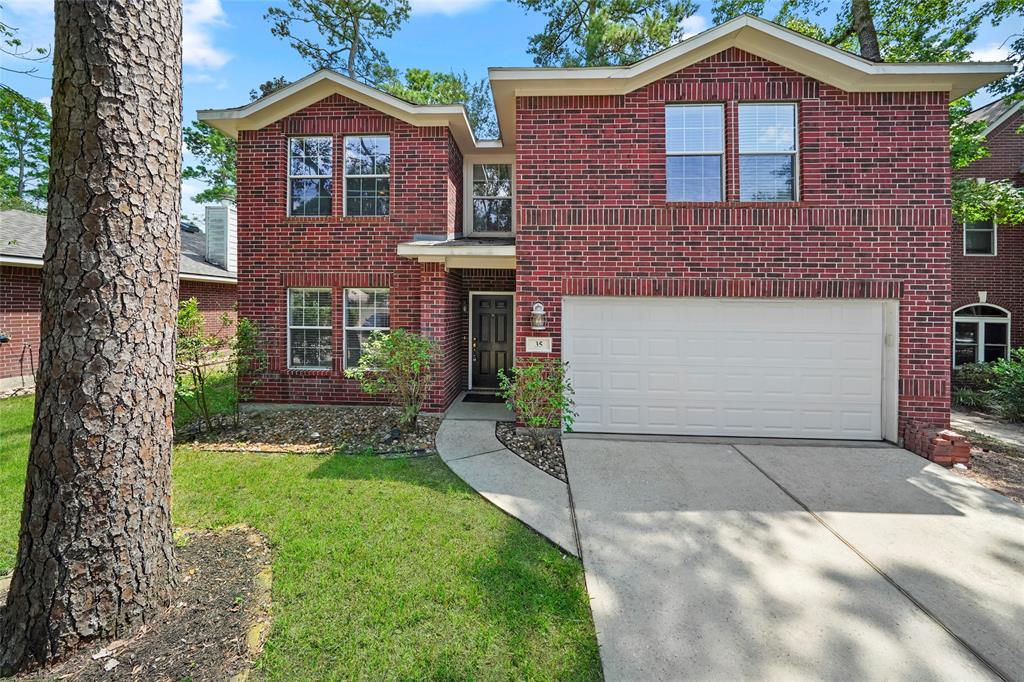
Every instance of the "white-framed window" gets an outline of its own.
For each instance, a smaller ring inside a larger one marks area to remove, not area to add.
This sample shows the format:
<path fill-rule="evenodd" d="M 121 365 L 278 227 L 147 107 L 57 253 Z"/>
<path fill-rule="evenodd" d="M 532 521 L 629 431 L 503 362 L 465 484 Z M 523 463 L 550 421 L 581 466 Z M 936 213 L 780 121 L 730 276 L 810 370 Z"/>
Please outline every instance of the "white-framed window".
<path fill-rule="evenodd" d="M 345 216 L 389 216 L 390 200 L 390 172 L 391 164 L 390 137 L 385 135 L 365 135 L 361 136 L 346 136 L 344 142 Z"/>
<path fill-rule="evenodd" d="M 288 139 L 289 156 L 288 177 L 288 211 L 290 216 L 328 216 L 332 214 L 333 166 L 333 139 L 329 137 L 293 137 Z"/>
<path fill-rule="evenodd" d="M 738 108 L 738 119 L 739 189 L 741 201 L 789 201 L 797 199 L 797 108 L 795 103 L 759 103 L 755 104 L 740 104 Z"/>
<path fill-rule="evenodd" d="M 720 104 L 674 104 L 665 107 L 666 175 L 666 198 L 669 202 L 692 201 L 722 201 L 724 196 L 724 106 Z"/>
<path fill-rule="evenodd" d="M 974 304 L 957 309 L 953 316 L 953 367 L 971 363 L 989 362 L 1008 357 L 1010 348 L 1009 339 L 1010 315 L 1008 311 L 997 306 L 985 304 Z"/>
<path fill-rule="evenodd" d="M 472 233 L 512 234 L 513 229 L 513 165 L 508 163 L 472 163 Z"/>
<path fill-rule="evenodd" d="M 963 235 L 964 251 L 964 256 L 993 256 L 997 254 L 997 227 L 993 217 L 986 220 L 965 222 Z"/>
<path fill-rule="evenodd" d="M 293 288 L 288 290 L 288 328 L 287 349 L 288 365 L 289 369 L 330 370 L 332 365 L 332 289 Z"/>
<path fill-rule="evenodd" d="M 389 289 L 347 288 L 345 292 L 345 344 L 344 364 L 346 368 L 355 367 L 358 363 L 364 344 L 374 331 L 390 329 L 389 298 Z"/>

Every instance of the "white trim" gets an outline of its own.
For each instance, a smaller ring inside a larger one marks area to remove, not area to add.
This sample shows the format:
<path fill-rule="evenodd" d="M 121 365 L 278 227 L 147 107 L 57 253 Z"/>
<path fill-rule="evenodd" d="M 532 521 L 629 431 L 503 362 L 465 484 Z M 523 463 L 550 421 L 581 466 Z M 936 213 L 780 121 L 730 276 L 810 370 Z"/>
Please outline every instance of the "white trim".
<path fill-rule="evenodd" d="M 736 138 L 735 142 L 737 166 L 736 170 L 737 192 L 737 202 L 772 202 L 776 203 L 800 201 L 800 122 L 800 108 L 798 102 L 781 100 L 778 101 L 738 101 L 736 107 Z M 740 147 L 740 109 L 745 106 L 777 106 L 786 105 L 793 107 L 793 121 L 794 147 L 792 151 L 743 152 Z M 772 156 L 791 155 L 793 160 L 793 175 L 792 198 L 779 200 L 751 199 L 741 199 L 743 189 L 740 177 L 740 161 L 742 156 L 759 156 L 757 155 Z"/>
<path fill-rule="evenodd" d="M 1001 306 L 989 303 L 974 302 L 961 306 L 953 311 L 951 335 L 952 367 L 955 369 L 964 365 L 956 363 L 956 322 L 976 323 L 978 327 L 978 336 L 975 345 L 975 362 L 984 362 L 985 338 L 984 328 L 988 324 L 1006 324 L 1006 352 L 1003 357 L 1008 358 L 1012 345 L 1010 337 L 1011 331 L 1011 312 Z M 982 306 L 989 307 L 1005 312 L 1005 317 L 987 316 L 957 316 L 958 312 L 974 306 Z"/>
<path fill-rule="evenodd" d="M 371 134 L 367 133 L 342 135 L 342 163 L 341 167 L 343 184 L 342 189 L 342 211 L 340 215 L 344 217 L 371 218 L 387 218 L 391 216 L 392 200 L 392 178 L 391 169 L 393 168 L 392 137 L 390 133 Z M 357 175 L 349 176 L 346 171 L 347 151 L 347 139 L 359 137 L 388 138 L 388 164 L 389 172 L 385 175 Z M 389 178 L 388 212 L 384 214 L 363 215 L 349 216 L 347 209 L 347 181 L 348 177 L 357 178 L 381 178 L 385 177 Z"/>
<path fill-rule="evenodd" d="M 0 255 L 0 265 L 33 269 L 38 269 L 42 268 L 44 263 L 41 258 L 26 257 L 6 255 Z M 179 279 L 183 281 L 191 281 L 237 285 L 237 277 L 227 276 L 201 275 L 197 274 L 185 273 L 179 271 Z"/>
<path fill-rule="evenodd" d="M 983 138 L 987 136 L 1002 125 L 1021 109 L 1024 105 L 1024 100 L 1021 100 L 1012 106 L 993 122 L 986 127 L 982 133 Z"/>
<path fill-rule="evenodd" d="M 882 350 L 882 392 L 881 401 L 882 439 L 894 443 L 899 443 L 899 433 L 898 429 L 899 419 L 900 339 L 900 304 L 898 300 L 885 300 L 884 305 L 884 335 Z"/>
<path fill-rule="evenodd" d="M 483 237 L 510 238 L 514 236 L 516 231 L 516 217 L 517 199 L 515 154 L 485 155 L 465 155 L 463 166 L 463 234 L 467 236 Z M 511 165 L 512 177 L 512 229 L 510 233 L 494 232 L 473 232 L 473 165 Z"/>
<path fill-rule="evenodd" d="M 290 371 L 309 371 L 316 372 L 333 371 L 334 367 L 335 348 L 333 342 L 334 327 L 333 327 L 335 303 L 334 298 L 334 292 L 333 288 L 315 287 L 290 287 L 285 289 L 286 301 L 286 368 Z M 291 329 L 331 329 L 331 362 L 329 367 L 293 367 L 291 360 Z M 326 292 L 330 293 L 331 307 L 331 326 L 327 327 L 298 325 L 293 327 L 291 323 L 291 291 L 305 291 Z"/>
<path fill-rule="evenodd" d="M 696 200 L 696 202 L 711 201 L 715 203 L 727 202 L 726 163 L 726 139 L 727 135 L 726 126 L 726 102 L 667 102 L 663 108 L 663 123 L 665 131 L 665 197 L 666 203 L 694 203 L 694 201 L 673 199 L 668 198 L 668 158 L 679 156 L 719 156 L 720 162 L 720 197 L 716 200 Z M 689 152 L 669 151 L 667 142 L 668 118 L 668 108 L 702 107 L 715 105 L 721 112 L 721 130 L 720 151 L 716 152 L 701 151 L 697 152 Z"/>
<path fill-rule="evenodd" d="M 43 260 L 40 258 L 19 256 L 7 255 L 0 255 L 0 265 L 5 265 L 32 268 L 41 268 L 43 265 Z"/>
<path fill-rule="evenodd" d="M 351 327 L 347 326 L 347 311 L 349 306 L 347 294 L 348 290 L 356 290 L 373 293 L 386 292 L 388 296 L 387 307 L 388 316 L 390 321 L 391 310 L 390 301 L 391 303 L 390 288 L 382 287 L 344 287 L 342 290 L 343 306 L 342 311 L 342 364 L 343 370 L 349 368 L 347 361 L 347 348 L 346 343 L 348 331 L 390 331 L 392 327 Z"/>
<path fill-rule="evenodd" d="M 468 315 L 469 321 L 468 325 L 467 362 L 468 367 L 467 390 L 473 390 L 473 299 L 474 295 L 485 296 L 509 296 L 512 300 L 512 308 L 510 313 L 512 320 L 512 337 L 510 341 L 511 363 L 510 367 L 514 367 L 516 351 L 516 315 L 515 292 L 489 291 L 470 291 L 468 301 Z"/>
<path fill-rule="evenodd" d="M 963 255 L 966 257 L 992 257 L 998 255 L 998 225 L 994 215 L 991 219 L 992 223 L 992 253 L 967 253 L 967 241 L 968 221 L 963 221 L 962 238 Z M 974 231 L 983 231 L 976 229 Z"/>
<path fill-rule="evenodd" d="M 237 285 L 237 278 L 231 277 L 221 277 L 180 273 L 179 276 L 180 280 L 185 281 L 191 281 Z"/>
<path fill-rule="evenodd" d="M 333 185 L 334 170 L 336 164 L 334 139 L 333 135 L 294 135 L 286 137 L 286 174 L 287 178 L 286 197 L 286 210 L 285 215 L 289 217 L 310 218 L 329 217 L 335 214 L 333 198 L 334 194 Z M 330 179 L 332 183 L 331 198 L 331 212 L 325 215 L 319 214 L 315 216 L 297 216 L 291 213 L 292 209 L 291 198 L 291 186 L 293 178 L 300 179 Z M 291 141 L 297 139 L 323 139 L 331 141 L 331 174 L 327 176 L 322 175 L 312 176 L 298 175 L 292 176 L 292 152 Z"/>

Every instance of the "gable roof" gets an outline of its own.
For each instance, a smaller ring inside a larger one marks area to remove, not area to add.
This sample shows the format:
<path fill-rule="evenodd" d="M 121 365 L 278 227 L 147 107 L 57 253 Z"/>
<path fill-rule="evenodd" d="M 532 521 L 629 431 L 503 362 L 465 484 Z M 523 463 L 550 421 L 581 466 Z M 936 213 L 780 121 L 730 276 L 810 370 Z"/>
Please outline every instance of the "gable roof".
<path fill-rule="evenodd" d="M 46 216 L 18 210 L 0 211 L 0 263 L 7 265 L 21 265 L 27 267 L 41 267 L 46 244 Z M 185 280 L 236 282 L 236 274 L 206 261 L 206 233 L 191 230 L 183 223 L 181 231 L 181 248 L 180 275 Z"/>
<path fill-rule="evenodd" d="M 970 122 L 982 121 L 987 125 L 982 134 L 986 136 L 999 127 L 1024 107 L 1024 99 L 1014 101 L 1007 97 L 990 103 L 973 111 L 966 116 L 966 120 Z"/>

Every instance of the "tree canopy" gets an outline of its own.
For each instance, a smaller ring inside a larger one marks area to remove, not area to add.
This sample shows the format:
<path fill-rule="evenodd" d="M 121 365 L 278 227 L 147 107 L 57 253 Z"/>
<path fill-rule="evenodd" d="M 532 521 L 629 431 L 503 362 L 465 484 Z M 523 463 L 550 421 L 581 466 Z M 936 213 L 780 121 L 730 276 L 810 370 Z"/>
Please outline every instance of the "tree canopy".
<path fill-rule="evenodd" d="M 0 207 L 35 211 L 42 210 L 46 204 L 48 186 L 51 116 L 45 105 L 26 97 L 9 87 L 0 84 L 0 172 Z"/>
<path fill-rule="evenodd" d="M 414 68 L 405 71 L 401 77 L 396 76 L 382 85 L 383 89 L 396 96 L 411 102 L 423 104 L 444 104 L 461 103 L 466 105 L 469 121 L 477 139 L 492 139 L 498 137 L 498 131 L 489 84 L 485 78 L 473 82 L 465 72 L 458 73 L 452 72 L 446 73 Z"/>

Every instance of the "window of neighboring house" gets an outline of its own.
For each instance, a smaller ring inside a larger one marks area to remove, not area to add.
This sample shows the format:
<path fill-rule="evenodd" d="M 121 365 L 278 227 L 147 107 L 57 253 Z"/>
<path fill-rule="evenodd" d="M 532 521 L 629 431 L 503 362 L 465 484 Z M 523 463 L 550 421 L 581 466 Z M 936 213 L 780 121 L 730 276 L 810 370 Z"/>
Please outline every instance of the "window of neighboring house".
<path fill-rule="evenodd" d="M 666 201 L 721 201 L 723 197 L 724 133 L 724 107 L 719 104 L 668 105 L 665 110 L 666 160 Z"/>
<path fill-rule="evenodd" d="M 982 221 L 965 222 L 963 238 L 964 244 L 964 255 L 996 255 L 997 250 L 996 227 L 994 219 L 990 218 Z"/>
<path fill-rule="evenodd" d="M 289 216 L 329 216 L 332 212 L 333 139 L 329 137 L 295 137 L 289 139 Z"/>
<path fill-rule="evenodd" d="M 332 353 L 332 289 L 288 289 L 288 366 L 292 369 L 304 369 L 327 370 L 331 369 Z"/>
<path fill-rule="evenodd" d="M 953 363 L 955 367 L 970 363 L 989 362 L 1008 357 L 1009 349 L 1009 312 L 995 306 L 976 304 L 959 309 L 954 314 L 954 334 Z"/>
<path fill-rule="evenodd" d="M 346 368 L 355 367 L 361 355 L 363 346 L 374 331 L 390 329 L 389 301 L 389 289 L 361 289 L 351 288 L 345 290 L 345 356 L 344 360 Z"/>
<path fill-rule="evenodd" d="M 345 157 L 344 164 L 345 186 L 345 216 L 385 216 L 389 215 L 390 191 L 390 171 L 391 163 L 390 140 L 389 136 L 346 136 L 345 141 Z"/>
<path fill-rule="evenodd" d="M 513 228 L 513 184 L 511 164 L 472 164 L 472 186 L 473 232 L 498 233 L 511 233 Z"/>
<path fill-rule="evenodd" d="M 773 103 L 769 104 L 739 104 L 739 139 L 738 144 L 740 201 L 787 201 L 796 199 L 797 136 L 796 131 L 796 105 L 788 103 Z"/>

